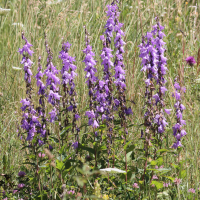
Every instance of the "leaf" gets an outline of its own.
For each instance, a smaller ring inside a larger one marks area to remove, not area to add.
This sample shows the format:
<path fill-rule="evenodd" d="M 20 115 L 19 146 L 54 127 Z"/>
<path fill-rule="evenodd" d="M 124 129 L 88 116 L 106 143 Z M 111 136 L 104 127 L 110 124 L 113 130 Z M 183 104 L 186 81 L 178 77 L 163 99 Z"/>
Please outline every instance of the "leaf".
<path fill-rule="evenodd" d="M 129 152 L 134 150 L 136 146 L 135 144 L 130 146 L 126 149 L 126 153 L 130 153 Z"/>
<path fill-rule="evenodd" d="M 72 127 L 72 125 L 69 125 L 63 129 L 59 134 L 61 137 L 64 137 L 66 132 L 68 132 L 66 131 Z"/>
<path fill-rule="evenodd" d="M 177 165 L 173 163 L 173 164 L 170 165 L 176 169 L 178 169 L 181 168 Z"/>
<path fill-rule="evenodd" d="M 35 167 L 35 163 L 25 162 L 21 164 L 27 164 L 34 165 Z"/>
<path fill-rule="evenodd" d="M 158 191 L 160 189 L 163 188 L 163 182 L 157 181 L 152 181 L 152 182 L 151 186 L 153 183 L 156 187 Z"/>
<path fill-rule="evenodd" d="M 79 148 L 87 151 L 93 154 L 95 154 L 95 150 L 89 147 L 86 147 L 80 144 L 79 147 Z"/>
<path fill-rule="evenodd" d="M 186 176 L 186 170 L 182 170 L 180 174 L 180 178 L 184 179 Z"/>
<path fill-rule="evenodd" d="M 68 161 L 66 162 L 65 163 L 65 169 L 69 169 L 71 167 L 71 163 Z"/>
<path fill-rule="evenodd" d="M 124 150 L 126 150 L 128 146 L 132 141 L 131 139 L 128 143 L 126 143 L 125 147 L 124 145 Z"/>
<path fill-rule="evenodd" d="M 161 149 L 157 150 L 158 154 L 160 151 L 160 153 L 169 152 L 169 150 L 165 149 Z"/>
<path fill-rule="evenodd" d="M 56 160 L 56 168 L 61 171 L 62 170 L 63 170 L 65 165 L 62 161 Z"/>
<path fill-rule="evenodd" d="M 81 187 L 85 186 L 84 185 L 85 182 L 86 184 L 87 180 L 83 178 L 78 176 L 74 176 L 73 179 L 77 181 L 77 184 Z"/>

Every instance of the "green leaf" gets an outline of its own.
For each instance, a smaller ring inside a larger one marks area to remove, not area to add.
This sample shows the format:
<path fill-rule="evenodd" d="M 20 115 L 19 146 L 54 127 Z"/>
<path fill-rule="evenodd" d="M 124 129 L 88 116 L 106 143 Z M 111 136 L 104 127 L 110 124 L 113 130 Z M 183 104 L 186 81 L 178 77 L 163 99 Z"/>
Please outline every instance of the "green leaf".
<path fill-rule="evenodd" d="M 169 150 L 165 149 L 160 149 L 156 151 L 158 152 L 156 153 L 160 153 L 169 152 Z"/>
<path fill-rule="evenodd" d="M 156 187 L 158 191 L 160 189 L 163 188 L 163 182 L 157 181 L 152 181 L 152 185 L 153 183 Z"/>
<path fill-rule="evenodd" d="M 68 161 L 66 162 L 65 163 L 65 169 L 69 169 L 71 167 L 71 163 Z"/>
<path fill-rule="evenodd" d="M 72 127 L 72 125 L 71 124 L 69 125 L 62 130 L 59 134 L 62 138 L 63 137 L 66 135 L 64 134 L 68 132 L 66 131 Z"/>
<path fill-rule="evenodd" d="M 25 162 L 21 164 L 27 164 L 35 166 L 37 164 L 29 162 Z"/>
<path fill-rule="evenodd" d="M 56 168 L 61 171 L 62 170 L 63 170 L 65 165 L 62 161 L 56 160 Z"/>
<path fill-rule="evenodd" d="M 186 170 L 182 170 L 180 174 L 180 178 L 184 179 L 186 176 Z"/>
<path fill-rule="evenodd" d="M 180 168 L 179 165 L 173 164 L 170 165 L 176 169 L 179 169 Z"/>
<path fill-rule="evenodd" d="M 81 187 L 85 186 L 84 185 L 85 182 L 86 184 L 87 180 L 82 177 L 76 176 L 74 176 L 73 179 L 77 181 L 77 184 Z"/>
<path fill-rule="evenodd" d="M 135 144 L 130 146 L 126 149 L 126 153 L 130 153 L 129 152 L 134 150 L 136 146 Z"/>
<path fill-rule="evenodd" d="M 79 147 L 79 148 L 87 151 L 93 154 L 95 154 L 95 150 L 89 147 L 84 146 L 80 144 Z"/>

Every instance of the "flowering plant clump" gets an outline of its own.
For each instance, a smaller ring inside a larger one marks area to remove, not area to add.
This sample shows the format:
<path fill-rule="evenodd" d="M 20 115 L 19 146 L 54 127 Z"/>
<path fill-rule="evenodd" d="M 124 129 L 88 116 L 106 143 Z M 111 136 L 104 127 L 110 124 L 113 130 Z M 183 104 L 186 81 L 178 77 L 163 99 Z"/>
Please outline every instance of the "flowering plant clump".
<path fill-rule="evenodd" d="M 102 45 L 102 49 L 95 51 L 98 43 L 92 44 L 93 37 L 89 35 L 85 27 L 85 43 L 80 39 L 82 51 L 78 52 L 79 56 L 73 57 L 76 44 L 71 44 L 62 38 L 63 43 L 58 42 L 56 48 L 60 49 L 57 56 L 53 58 L 53 50 L 49 47 L 46 34 L 44 38 L 47 58 L 38 56 L 38 65 L 35 70 L 32 60 L 33 48 L 22 32 L 22 38 L 25 43 L 19 52 L 23 57 L 21 63 L 24 67 L 24 79 L 26 86 L 26 95 L 21 101 L 22 118 L 20 134 L 21 138 L 23 155 L 22 162 L 15 181 L 11 181 L 5 172 L 9 157 L 3 157 L 3 171 L 0 175 L 5 179 L 0 194 L 0 198 L 29 199 L 121 199 L 145 199 L 147 194 L 151 199 L 160 199 L 166 196 L 172 199 L 185 198 L 186 192 L 190 199 L 199 194 L 196 189 L 185 186 L 186 167 L 180 153 L 183 149 L 182 138 L 187 134 L 184 127 L 187 123 L 183 118 L 183 112 L 186 108 L 183 104 L 183 95 L 186 90 L 176 78 L 171 88 L 166 74 L 172 70 L 166 66 L 171 61 L 166 55 L 167 44 L 165 34 L 166 29 L 162 24 L 161 18 L 155 17 L 156 23 L 151 30 L 142 36 L 142 40 L 139 46 L 141 65 L 138 76 L 144 75 L 144 81 L 137 84 L 140 91 L 132 95 L 127 81 L 131 76 L 127 76 L 130 64 L 127 60 L 129 59 L 129 48 L 132 44 L 129 37 L 128 30 L 125 26 L 124 19 L 126 12 L 121 9 L 122 2 L 115 0 L 107 6 L 104 29 L 99 41 Z M 168 91 L 173 91 L 176 124 L 172 126 L 174 119 L 170 106 L 173 98 L 168 98 Z M 187 57 L 186 62 L 191 66 L 195 64 L 193 57 Z M 139 101 L 131 106 L 133 95 Z M 175 137 L 175 141 L 170 148 L 170 144 Z M 135 48 L 135 57 L 137 57 L 137 48 Z M 81 86 L 77 82 L 83 80 Z M 143 27 L 140 20 L 142 35 Z M 134 82 L 131 77 L 129 84 Z M 34 85 L 35 81 L 37 85 L 36 91 Z M 187 80 L 182 78 L 180 73 L 180 80 Z M 41 67 L 46 63 L 46 68 Z M 35 80 L 31 80 L 34 74 Z M 149 28 L 146 23 L 145 29 Z M 192 182 L 192 186 L 196 185 Z"/>

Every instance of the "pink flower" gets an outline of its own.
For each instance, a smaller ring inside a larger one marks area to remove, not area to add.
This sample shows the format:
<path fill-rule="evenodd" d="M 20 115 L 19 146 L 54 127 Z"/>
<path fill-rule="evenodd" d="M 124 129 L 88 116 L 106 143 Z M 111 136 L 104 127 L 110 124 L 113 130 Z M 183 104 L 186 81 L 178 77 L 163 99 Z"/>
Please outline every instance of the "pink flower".
<path fill-rule="evenodd" d="M 45 157 L 45 154 L 42 154 L 41 152 L 37 155 L 41 158 Z"/>
<path fill-rule="evenodd" d="M 179 185 L 181 183 L 181 179 L 175 178 L 174 181 L 175 184 Z"/>
<path fill-rule="evenodd" d="M 191 188 L 187 191 L 190 193 L 195 193 L 195 189 L 193 188 Z"/>
<path fill-rule="evenodd" d="M 139 188 L 138 184 L 136 183 L 134 183 L 133 186 L 133 188 Z"/>
<path fill-rule="evenodd" d="M 153 175 L 153 179 L 157 179 L 159 178 L 155 175 Z"/>
<path fill-rule="evenodd" d="M 75 192 L 74 190 L 71 190 L 66 193 L 73 195 Z"/>

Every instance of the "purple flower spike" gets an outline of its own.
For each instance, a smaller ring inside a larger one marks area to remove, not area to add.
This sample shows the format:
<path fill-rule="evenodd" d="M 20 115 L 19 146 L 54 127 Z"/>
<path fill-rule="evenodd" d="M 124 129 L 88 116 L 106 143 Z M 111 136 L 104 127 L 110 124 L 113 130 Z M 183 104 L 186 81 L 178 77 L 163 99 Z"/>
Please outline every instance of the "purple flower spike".
<path fill-rule="evenodd" d="M 187 134 L 185 130 L 183 129 L 183 125 L 187 124 L 186 123 L 185 120 L 181 119 L 183 118 L 182 114 L 185 107 L 182 103 L 181 105 L 181 93 L 177 92 L 181 90 L 181 88 L 178 82 L 177 81 L 177 77 L 174 82 L 175 94 L 172 94 L 172 95 L 176 100 L 176 102 L 174 106 L 176 109 L 176 116 L 177 122 L 173 127 L 173 134 L 177 141 L 172 145 L 172 148 L 177 149 L 178 147 L 182 147 L 181 140 L 181 138 L 185 136 Z M 178 93 L 178 97 L 177 99 L 177 95 Z"/>
<path fill-rule="evenodd" d="M 59 70 L 57 70 L 56 66 L 54 66 L 52 61 L 53 59 L 53 55 L 51 51 L 51 48 L 48 47 L 48 43 L 45 34 L 45 41 L 46 51 L 48 55 L 47 58 L 47 62 L 46 69 L 44 73 L 47 77 L 46 82 L 46 88 L 50 90 L 48 91 L 50 92 L 46 93 L 46 98 L 47 96 L 48 101 L 53 107 L 52 111 L 48 114 L 52 115 L 50 117 L 50 122 L 54 122 L 57 118 L 58 112 L 59 109 L 58 109 L 61 96 L 59 94 L 59 88 L 60 80 L 57 76 L 58 72 L 59 74 Z"/>
<path fill-rule="evenodd" d="M 68 120 L 69 116 L 68 116 L 70 111 L 73 115 L 72 124 L 72 132 L 75 132 L 76 129 L 76 131 L 75 139 L 78 143 L 79 135 L 79 131 L 80 131 L 77 125 L 77 121 L 80 117 L 77 108 L 76 97 L 77 95 L 75 89 L 75 85 L 74 80 L 77 75 L 75 71 L 76 71 L 77 68 L 75 64 L 74 65 L 75 60 L 76 62 L 75 57 L 70 56 L 68 52 L 69 52 L 71 45 L 69 42 L 65 42 L 67 43 L 63 43 L 62 47 L 62 51 L 59 53 L 59 57 L 62 61 L 63 67 L 61 71 L 62 79 L 63 93 L 64 91 L 63 100 L 63 108 L 66 109 L 65 118 L 65 122 L 64 120 L 65 126 L 70 122 Z"/>
<path fill-rule="evenodd" d="M 87 85 L 88 85 L 90 101 L 89 106 L 89 111 L 86 111 L 85 115 L 88 117 L 88 124 L 92 126 L 93 128 L 97 128 L 99 126 L 98 121 L 97 119 L 98 115 L 97 111 L 100 111 L 102 108 L 102 113 L 104 110 L 104 108 L 99 107 L 95 108 L 94 103 L 98 99 L 100 98 L 99 88 L 95 87 L 96 83 L 98 82 L 98 78 L 94 75 L 97 71 L 96 67 L 95 69 L 96 62 L 94 58 L 95 55 L 93 51 L 92 52 L 92 48 L 89 43 L 90 43 L 88 36 L 87 30 L 85 28 L 85 37 L 86 47 L 83 51 L 85 54 L 85 59 L 82 61 L 85 63 L 85 67 L 84 71 L 86 71 L 86 77 L 85 75 Z M 99 84 L 104 85 L 104 83 L 99 81 Z M 103 40 L 103 37 L 102 38 Z"/>
<path fill-rule="evenodd" d="M 22 33 L 22 38 L 25 42 L 25 44 L 23 48 L 21 49 L 19 49 L 20 54 L 24 55 L 23 56 L 21 63 L 22 64 L 24 65 L 24 70 L 25 74 L 24 78 L 26 83 L 26 98 L 21 100 L 22 106 L 21 108 L 23 112 L 23 117 L 21 123 L 21 127 L 27 132 L 27 136 L 26 140 L 30 141 L 31 140 L 32 140 L 36 132 L 36 126 L 39 126 L 39 122 L 37 119 L 36 112 L 34 109 L 34 105 L 32 104 L 31 97 L 31 93 L 32 89 L 31 84 L 31 78 L 32 74 L 31 70 L 31 66 L 33 63 L 30 59 L 29 57 L 32 55 L 33 51 L 30 50 L 30 47 L 33 46 L 29 43 L 24 35 L 24 33 Z"/>
<path fill-rule="evenodd" d="M 194 57 L 190 56 L 185 59 L 186 63 L 190 65 L 191 66 L 193 66 L 196 62 Z"/>

